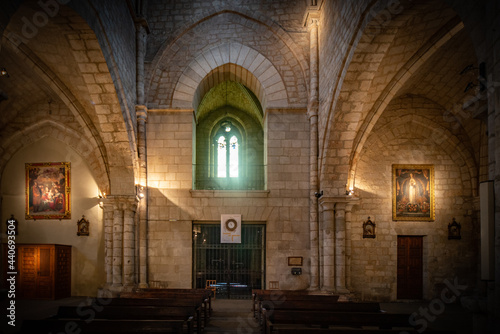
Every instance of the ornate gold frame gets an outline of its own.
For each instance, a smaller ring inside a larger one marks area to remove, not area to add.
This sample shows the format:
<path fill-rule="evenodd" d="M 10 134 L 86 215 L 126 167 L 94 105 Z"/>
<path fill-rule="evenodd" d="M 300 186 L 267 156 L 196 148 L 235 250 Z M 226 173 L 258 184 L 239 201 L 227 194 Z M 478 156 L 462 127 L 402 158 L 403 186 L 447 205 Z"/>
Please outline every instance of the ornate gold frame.
<path fill-rule="evenodd" d="M 25 163 L 26 175 L 25 200 L 26 219 L 71 219 L 71 210 L 70 195 L 71 191 L 70 184 L 70 162 L 56 162 L 52 163 Z"/>
<path fill-rule="evenodd" d="M 393 189 L 392 196 L 393 205 L 392 208 L 393 220 L 398 221 L 435 221 L 434 171 L 434 165 L 392 165 L 392 185 Z"/>

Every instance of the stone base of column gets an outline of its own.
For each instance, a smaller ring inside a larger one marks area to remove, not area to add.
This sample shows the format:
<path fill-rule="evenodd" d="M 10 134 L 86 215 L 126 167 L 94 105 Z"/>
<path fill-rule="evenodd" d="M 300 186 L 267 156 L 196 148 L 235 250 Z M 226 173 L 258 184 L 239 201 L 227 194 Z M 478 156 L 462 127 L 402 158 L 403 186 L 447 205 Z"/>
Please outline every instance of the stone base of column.
<path fill-rule="evenodd" d="M 101 288 L 98 289 L 97 293 L 97 297 L 100 298 L 117 298 L 119 297 L 123 287 L 121 285 L 120 287 L 112 285 L 107 284 Z"/>
<path fill-rule="evenodd" d="M 139 283 L 137 287 L 140 289 L 144 289 L 149 288 L 149 285 L 146 283 Z"/>
<path fill-rule="evenodd" d="M 345 294 L 350 294 L 350 292 L 347 288 L 343 287 L 336 287 L 335 292 L 336 290 L 336 293 L 340 295 L 342 294 L 347 295 Z"/>

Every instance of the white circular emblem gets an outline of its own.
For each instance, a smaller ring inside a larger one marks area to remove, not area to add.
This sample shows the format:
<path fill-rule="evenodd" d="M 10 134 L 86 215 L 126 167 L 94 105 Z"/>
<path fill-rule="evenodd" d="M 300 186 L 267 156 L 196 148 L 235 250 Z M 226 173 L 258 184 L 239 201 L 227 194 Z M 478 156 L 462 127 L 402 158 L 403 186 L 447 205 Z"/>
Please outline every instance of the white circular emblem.
<path fill-rule="evenodd" d="M 227 230 L 232 232 L 232 231 L 236 230 L 237 226 L 237 224 L 236 220 L 232 219 L 228 219 L 225 223 L 225 226 Z"/>

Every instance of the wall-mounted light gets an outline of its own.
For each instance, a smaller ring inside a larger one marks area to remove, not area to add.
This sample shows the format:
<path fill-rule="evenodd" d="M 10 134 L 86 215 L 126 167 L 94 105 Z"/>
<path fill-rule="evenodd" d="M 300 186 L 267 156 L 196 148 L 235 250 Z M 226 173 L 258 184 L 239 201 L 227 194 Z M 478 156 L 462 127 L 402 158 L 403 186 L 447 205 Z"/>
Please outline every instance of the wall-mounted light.
<path fill-rule="evenodd" d="M 140 200 L 141 199 L 145 197 L 144 189 L 144 186 L 140 185 L 137 185 L 137 191 L 136 189 L 137 195 L 137 196 Z"/>
<path fill-rule="evenodd" d="M 353 187 L 349 187 L 349 189 L 346 184 L 346 195 L 349 196 L 353 196 L 354 194 L 354 189 Z"/>
<path fill-rule="evenodd" d="M 10 77 L 5 67 L 3 68 L 1 68 L 0 71 L 0 76 L 6 76 L 7 78 Z"/>
<path fill-rule="evenodd" d="M 106 198 L 106 193 L 103 193 L 99 192 L 98 197 L 99 202 L 98 203 L 100 208 L 103 209 L 104 205 L 104 198 Z"/>
<path fill-rule="evenodd" d="M 314 194 L 316 198 L 321 198 L 319 197 L 323 196 L 323 191 L 322 190 L 319 192 L 315 192 Z"/>

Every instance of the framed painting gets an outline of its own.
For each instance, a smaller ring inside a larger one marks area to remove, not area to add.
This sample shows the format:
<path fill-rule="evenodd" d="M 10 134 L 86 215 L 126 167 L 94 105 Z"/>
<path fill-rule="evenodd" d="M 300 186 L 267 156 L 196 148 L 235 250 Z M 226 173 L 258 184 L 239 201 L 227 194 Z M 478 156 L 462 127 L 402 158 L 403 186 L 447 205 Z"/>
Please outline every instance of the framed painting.
<path fill-rule="evenodd" d="M 434 165 L 392 165 L 393 189 L 393 220 L 412 221 L 434 221 L 435 217 L 434 208 L 435 208 L 434 189 Z"/>
<path fill-rule="evenodd" d="M 71 219 L 70 186 L 70 162 L 58 162 L 56 163 L 25 163 L 26 175 L 26 219 Z"/>

